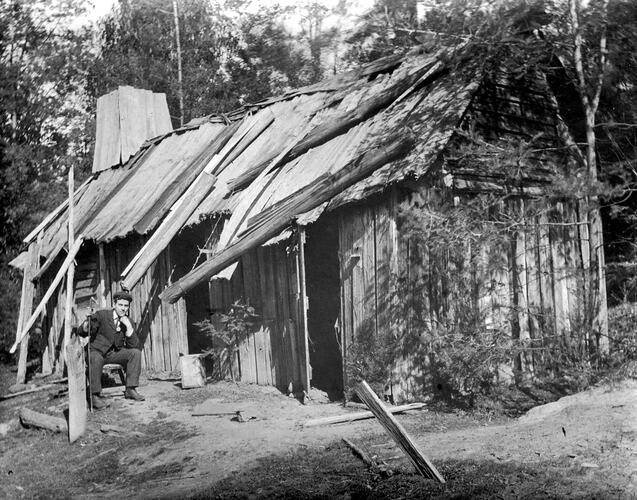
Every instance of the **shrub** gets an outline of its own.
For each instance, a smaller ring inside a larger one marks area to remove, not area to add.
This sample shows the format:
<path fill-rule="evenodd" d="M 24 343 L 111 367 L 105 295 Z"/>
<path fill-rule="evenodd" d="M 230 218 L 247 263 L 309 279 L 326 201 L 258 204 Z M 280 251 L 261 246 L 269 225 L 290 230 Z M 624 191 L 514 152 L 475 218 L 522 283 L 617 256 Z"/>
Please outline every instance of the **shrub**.
<path fill-rule="evenodd" d="M 194 323 L 204 335 L 206 335 L 210 341 L 211 348 L 202 353 L 211 357 L 218 362 L 220 366 L 224 366 L 226 359 L 235 355 L 240 345 L 252 331 L 257 322 L 258 315 L 255 312 L 255 308 L 238 300 L 230 306 L 229 312 L 218 315 L 214 321 L 207 319 L 201 322 Z"/>

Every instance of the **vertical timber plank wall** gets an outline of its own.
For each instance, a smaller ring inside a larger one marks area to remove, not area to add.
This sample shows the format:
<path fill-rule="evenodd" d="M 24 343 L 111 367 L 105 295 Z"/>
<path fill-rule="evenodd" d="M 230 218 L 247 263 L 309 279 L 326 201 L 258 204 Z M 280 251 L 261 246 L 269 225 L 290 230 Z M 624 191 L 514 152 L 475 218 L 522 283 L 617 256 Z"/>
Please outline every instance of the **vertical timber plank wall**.
<path fill-rule="evenodd" d="M 411 337 L 421 334 L 418 330 L 429 327 L 446 314 L 453 315 L 456 307 L 445 290 L 444 277 L 435 272 L 430 257 L 412 243 L 396 230 L 396 207 L 388 195 L 374 204 L 349 207 L 338 214 L 341 300 L 340 325 L 344 367 L 353 362 L 356 349 L 352 348 L 356 341 L 370 334 L 381 335 L 393 332 Z M 520 339 L 525 345 L 534 347 L 551 345 L 555 332 L 568 342 L 573 319 L 582 315 L 586 305 L 584 301 L 585 283 L 580 271 L 586 266 L 580 251 L 586 246 L 585 234 L 578 230 L 576 205 L 559 202 L 532 216 L 524 215 L 524 221 L 508 240 L 492 248 L 471 250 L 492 257 L 489 273 L 477 270 L 486 282 L 479 289 L 485 291 L 476 298 L 485 308 L 485 336 L 497 330 Z M 430 385 L 426 370 L 430 353 L 415 355 L 405 343 L 405 353 L 396 357 L 390 388 L 396 401 L 423 395 L 423 387 Z M 537 365 L 543 362 L 542 354 L 529 350 L 517 361 L 518 374 L 532 377 Z M 499 210 L 523 212 L 528 201 L 518 198 L 502 203 Z M 425 200 L 434 206 L 441 195 L 423 187 L 419 200 Z M 512 365 L 500 366 L 499 376 L 505 381 L 513 380 Z M 345 388 L 351 385 L 345 378 Z M 392 303 L 396 297 L 400 304 Z"/>
<path fill-rule="evenodd" d="M 174 304 L 164 304 L 159 298 L 159 294 L 169 282 L 171 269 L 169 249 L 162 253 L 131 291 L 133 298 L 130 315 L 137 325 L 138 333 L 143 344 L 142 366 L 145 371 L 169 371 L 177 369 L 180 353 L 187 354 L 187 336 L 186 313 L 183 298 Z M 139 237 L 129 237 L 123 240 L 118 240 L 104 245 L 104 258 L 107 271 L 106 280 L 106 305 L 111 304 L 113 295 L 119 288 L 118 278 L 129 261 L 143 245 L 143 239 Z"/>
<path fill-rule="evenodd" d="M 163 304 L 158 296 L 167 284 L 170 276 L 170 255 L 165 251 L 131 291 L 133 298 L 130 315 L 138 326 L 138 333 L 143 343 L 142 365 L 144 370 L 162 371 L 177 369 L 179 353 L 188 353 L 186 327 L 186 312 L 183 298 L 175 304 Z M 86 317 L 92 305 L 95 309 L 111 307 L 113 294 L 119 290 L 118 276 L 129 261 L 141 247 L 143 242 L 142 238 L 132 236 L 103 245 L 103 263 L 101 258 L 98 246 L 88 246 L 78 254 L 78 265 L 75 278 L 76 322 L 80 322 Z M 48 368 L 58 357 L 64 320 L 65 286 L 61 284 L 55 300 L 51 300 L 47 307 L 43 331 L 47 333 L 46 362 Z M 52 277 L 52 271 L 46 273 L 40 285 L 41 290 L 48 286 Z M 95 303 L 91 303 L 91 298 L 95 299 Z M 101 290 L 103 282 L 105 290 Z M 59 267 L 54 265 L 52 269 Z"/>
<path fill-rule="evenodd" d="M 341 211 L 338 216 L 339 250 L 339 259 L 341 296 L 341 308 L 339 319 L 343 365 L 343 379 L 344 387 L 348 387 L 348 377 L 347 362 L 349 358 L 348 353 L 354 338 L 354 333 L 352 311 L 352 266 L 356 264 L 353 255 L 352 240 L 348 217 L 345 212 Z"/>
<path fill-rule="evenodd" d="M 534 217 L 525 228 L 525 243 L 526 259 L 527 281 L 527 299 L 529 330 L 529 335 L 535 348 L 538 344 L 537 339 L 541 338 L 541 332 L 540 328 L 542 311 L 542 303 L 540 287 L 541 278 L 540 274 L 541 270 L 539 263 L 539 245 L 538 238 L 539 228 L 536 223 L 536 218 Z M 527 362 L 532 363 L 531 368 L 534 369 L 534 356 L 527 356 Z M 534 208 L 533 204 L 530 208 Z"/>
<path fill-rule="evenodd" d="M 237 376 L 244 382 L 275 386 L 285 391 L 291 383 L 294 390 L 307 389 L 303 385 L 300 350 L 304 340 L 304 333 L 299 318 L 299 297 L 297 264 L 296 260 L 297 250 L 291 249 L 288 241 L 252 249 L 243 255 L 230 280 L 214 278 L 210 283 L 212 323 L 219 322 L 219 313 L 226 314 L 234 301 L 251 304 L 258 316 L 256 323 L 249 335 L 237 348 L 236 358 L 239 369 Z M 229 360 L 214 374 L 218 377 L 231 377 Z"/>
<path fill-rule="evenodd" d="M 555 274 L 553 271 L 553 266 L 548 218 L 546 211 L 542 211 L 537 217 L 538 265 L 540 295 L 541 299 L 541 303 L 539 318 L 540 319 L 538 336 L 552 335 L 556 332 L 555 311 L 554 282 Z M 544 360 L 542 354 L 539 353 L 534 356 L 534 361 L 541 365 Z"/>
<path fill-rule="evenodd" d="M 43 367 L 44 373 L 48 374 L 49 370 L 55 370 L 59 357 L 63 335 L 64 315 L 64 311 L 66 299 L 66 289 L 65 280 L 62 280 L 53 296 L 46 306 L 42 326 L 43 333 L 46 335 L 46 347 L 43 356 Z M 59 256 L 54 263 L 44 275 L 38 284 L 37 288 L 38 296 L 37 300 L 40 300 L 40 296 L 49 288 L 56 271 L 62 263 L 62 259 Z"/>

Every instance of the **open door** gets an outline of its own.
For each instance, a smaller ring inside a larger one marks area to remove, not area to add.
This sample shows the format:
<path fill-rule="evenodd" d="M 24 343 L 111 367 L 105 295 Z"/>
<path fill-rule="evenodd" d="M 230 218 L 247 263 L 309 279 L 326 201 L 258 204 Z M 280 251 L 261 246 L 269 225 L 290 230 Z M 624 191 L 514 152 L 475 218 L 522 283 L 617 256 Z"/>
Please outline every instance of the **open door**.
<path fill-rule="evenodd" d="M 338 254 L 338 226 L 333 218 L 326 217 L 307 227 L 306 232 L 305 259 L 306 283 L 306 291 L 308 298 L 307 320 L 312 387 L 325 391 L 332 400 L 341 399 L 343 394 L 342 358 L 338 333 L 336 326 L 340 309 L 339 265 Z"/>

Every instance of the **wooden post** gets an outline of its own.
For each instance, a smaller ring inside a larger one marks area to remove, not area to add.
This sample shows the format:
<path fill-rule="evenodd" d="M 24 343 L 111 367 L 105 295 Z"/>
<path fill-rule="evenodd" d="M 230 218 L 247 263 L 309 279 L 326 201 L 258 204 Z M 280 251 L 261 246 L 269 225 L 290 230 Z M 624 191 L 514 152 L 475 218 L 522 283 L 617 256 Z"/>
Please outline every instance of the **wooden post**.
<path fill-rule="evenodd" d="M 300 287 L 299 302 L 299 310 L 301 325 L 303 336 L 301 346 L 301 356 L 300 363 L 303 388 L 309 395 L 310 385 L 309 341 L 309 337 L 307 317 L 308 300 L 306 292 L 306 283 L 305 260 L 304 247 L 306 239 L 305 226 L 298 226 L 298 266 L 299 264 L 298 274 Z"/>
<path fill-rule="evenodd" d="M 365 402 L 381 424 L 394 440 L 406 454 L 419 473 L 428 478 L 437 480 L 441 483 L 445 483 L 444 479 L 427 457 L 419 450 L 417 446 L 391 413 L 387 410 L 378 397 L 372 390 L 366 382 L 362 381 L 356 388 L 356 392 L 363 402 Z"/>
<path fill-rule="evenodd" d="M 23 330 L 25 324 L 31 313 L 35 296 L 35 286 L 31 280 L 37 271 L 39 263 L 39 253 L 40 239 L 36 242 L 32 242 L 29 246 L 28 253 L 28 260 L 23 272 L 23 279 L 17 331 L 19 332 Z M 17 384 L 23 384 L 26 380 L 27 359 L 29 335 L 27 334 L 20 344 L 20 351 L 18 361 Z"/>
<path fill-rule="evenodd" d="M 107 283 L 110 283 L 107 277 L 107 270 L 106 265 L 104 244 L 99 242 L 98 249 L 98 265 L 99 277 L 98 300 L 98 305 L 100 308 L 104 308 L 108 307 L 108 296 Z"/>
<path fill-rule="evenodd" d="M 68 375 L 68 386 L 69 408 L 68 420 L 69 440 L 72 444 L 86 431 L 87 421 L 86 379 L 84 348 L 76 336 L 66 346 L 65 353 Z"/>
<path fill-rule="evenodd" d="M 67 269 L 66 288 L 65 320 L 64 321 L 64 334 L 62 348 L 60 352 L 60 358 L 56 369 L 56 373 L 61 376 L 64 369 L 64 362 L 66 355 L 66 348 L 70 343 L 73 316 L 74 290 L 74 283 L 75 263 L 72 259 Z M 74 171 L 72 166 L 70 166 L 68 176 L 68 193 L 69 197 L 68 208 L 68 248 L 71 249 L 74 241 L 74 202 L 73 198 L 74 190 Z"/>

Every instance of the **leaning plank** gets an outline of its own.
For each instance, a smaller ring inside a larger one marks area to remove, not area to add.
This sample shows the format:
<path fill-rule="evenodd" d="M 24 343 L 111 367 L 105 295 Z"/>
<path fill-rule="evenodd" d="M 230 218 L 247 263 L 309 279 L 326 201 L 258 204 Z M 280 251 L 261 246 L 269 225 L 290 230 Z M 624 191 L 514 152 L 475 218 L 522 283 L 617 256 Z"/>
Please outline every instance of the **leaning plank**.
<path fill-rule="evenodd" d="M 365 402 L 381 424 L 394 440 L 406 454 L 419 473 L 428 478 L 437 480 L 441 483 L 445 483 L 444 479 L 427 457 L 421 452 L 405 430 L 385 407 L 377 396 L 364 380 L 356 388 L 356 394 Z"/>
<path fill-rule="evenodd" d="M 327 417 L 323 417 L 306 421 L 303 425 L 303 427 L 312 427 L 316 426 L 350 422 L 365 419 L 373 418 L 374 414 L 370 411 L 362 411 L 360 412 L 355 412 L 346 414 Z M 426 405 L 423 403 L 412 403 L 404 405 L 392 407 L 385 407 L 388 412 L 392 414 L 398 413 L 402 413 L 406 411 L 423 409 Z"/>
<path fill-rule="evenodd" d="M 25 426 L 30 427 L 37 427 L 50 430 L 56 432 L 68 432 L 68 427 L 67 422 L 62 418 L 56 417 L 36 412 L 27 408 L 22 408 L 19 414 L 21 423 Z"/>
<path fill-rule="evenodd" d="M 72 263 L 82 244 L 84 239 L 83 235 L 79 235 L 74 244 L 70 250 L 66 258 L 52 282 L 49 288 L 44 295 L 41 301 L 24 326 L 21 332 L 17 333 L 16 340 L 10 350 L 10 353 L 14 353 L 18 345 L 28 333 L 30 329 L 46 306 L 48 301 L 62 280 L 68 268 Z"/>
<path fill-rule="evenodd" d="M 163 291 L 160 297 L 165 301 L 173 303 L 196 285 L 212 276 L 234 262 L 246 251 L 265 242 L 285 228 L 296 214 L 303 213 L 319 205 L 371 173 L 381 166 L 403 155 L 412 145 L 414 141 L 413 134 L 408 130 L 400 130 L 386 145 L 367 151 L 337 172 L 297 191 L 296 196 L 260 224 L 257 225 L 212 258 L 199 266 Z"/>
<path fill-rule="evenodd" d="M 45 384 L 31 389 L 3 395 L 0 396 L 0 400 L 4 400 L 20 396 L 37 392 L 57 387 L 60 387 L 56 384 Z"/>

